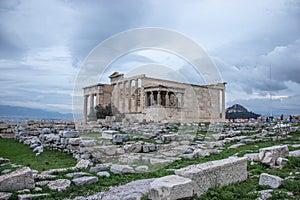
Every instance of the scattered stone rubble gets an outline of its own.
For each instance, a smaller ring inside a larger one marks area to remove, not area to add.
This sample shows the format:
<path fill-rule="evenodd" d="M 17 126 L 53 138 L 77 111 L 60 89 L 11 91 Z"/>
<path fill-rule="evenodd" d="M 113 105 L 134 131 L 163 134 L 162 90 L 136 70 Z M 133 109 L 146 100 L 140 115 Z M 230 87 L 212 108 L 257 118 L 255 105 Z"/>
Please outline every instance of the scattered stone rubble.
<path fill-rule="evenodd" d="M 277 176 L 271 175 L 266 173 L 262 173 L 260 176 L 259 183 L 259 185 L 266 185 L 271 187 L 272 188 L 277 188 L 283 185 L 284 179 L 281 178 Z"/>
<path fill-rule="evenodd" d="M 121 186 L 112 187 L 109 191 L 106 191 L 94 194 L 89 196 L 83 197 L 76 197 L 75 200 L 93 200 L 97 199 L 106 200 L 120 199 L 125 200 L 135 199 L 137 200 L 142 198 L 142 196 L 148 193 L 150 185 L 150 183 L 154 181 L 156 179 L 144 179 L 142 180 L 137 180 Z"/>
<path fill-rule="evenodd" d="M 14 133 L 14 130 L 17 125 L 17 124 L 0 123 L 0 134 L 4 134 L 9 133 L 7 134 Z"/>
<path fill-rule="evenodd" d="M 79 186 L 90 184 L 92 184 L 98 182 L 98 178 L 94 176 L 84 176 L 82 177 L 76 178 L 71 181 L 76 185 Z"/>
<path fill-rule="evenodd" d="M 72 182 L 67 179 L 57 179 L 59 180 L 51 181 L 46 185 L 48 186 L 50 190 L 55 190 L 59 192 L 63 191 L 69 188 L 71 184 L 71 183 Z"/>
<path fill-rule="evenodd" d="M 5 174 L 0 176 L 0 191 L 23 190 L 21 189 L 33 189 L 35 186 L 35 181 L 34 181 L 31 169 L 29 167 L 25 167 L 21 169 L 19 169 L 11 173 Z"/>
<path fill-rule="evenodd" d="M 287 145 L 279 145 L 281 146 L 276 146 L 260 149 L 259 152 L 258 156 L 261 163 L 271 166 L 279 165 L 279 166 L 283 164 L 283 159 L 289 156 L 289 152 L 288 147 Z"/>
<path fill-rule="evenodd" d="M 224 123 L 217 123 L 208 125 L 203 123 L 194 123 L 178 124 L 174 123 L 162 124 L 142 124 L 136 123 L 123 125 L 110 119 L 100 120 L 96 122 L 88 122 L 88 124 L 76 124 L 76 128 L 80 131 L 74 131 L 75 127 L 74 123 L 55 123 L 28 121 L 25 124 L 16 126 L 15 131 L 15 138 L 21 142 L 29 145 L 37 155 L 43 152 L 43 148 L 47 148 L 73 154 L 76 159 L 83 159 L 92 161 L 105 163 L 110 162 L 118 162 L 131 165 L 132 163 L 145 162 L 151 164 L 158 164 L 169 163 L 179 159 L 193 159 L 219 153 L 224 149 L 224 145 L 230 142 L 237 142 L 229 148 L 239 148 L 247 143 L 268 140 L 275 138 L 279 140 L 288 136 L 276 134 L 277 127 L 274 128 L 274 124 L 266 123 L 232 123 L 228 124 Z M 95 133 L 100 137 L 90 137 L 86 134 L 81 138 L 79 133 Z M 290 131 L 297 131 L 296 127 L 288 127 L 284 130 L 286 134 Z"/>
<path fill-rule="evenodd" d="M 121 174 L 143 172 L 149 171 L 152 165 L 170 163 L 180 159 L 193 159 L 219 153 L 223 151 L 227 143 L 234 142 L 236 143 L 227 148 L 236 149 L 246 144 L 264 141 L 285 139 L 289 137 L 288 133 L 297 131 L 298 127 L 286 126 L 282 134 L 276 132 L 278 128 L 269 123 L 233 123 L 229 124 L 219 123 L 209 125 L 198 123 L 176 124 L 128 124 L 124 126 L 118 123 L 109 122 L 110 126 L 99 121 L 87 124 L 93 131 L 86 131 L 85 136 L 81 136 L 82 132 L 76 131 L 73 123 L 62 123 L 27 121 L 26 123 L 15 127 L 15 138 L 21 142 L 30 146 L 37 156 L 46 148 L 73 154 L 78 161 L 75 167 L 51 170 L 31 175 L 34 182 L 26 188 L 37 191 L 42 189 L 34 186 L 46 186 L 50 189 L 61 192 L 67 189 L 71 184 L 80 185 L 97 183 L 100 177 L 110 177 L 110 173 Z M 149 197 L 153 199 L 170 199 L 191 197 L 195 194 L 200 195 L 205 193 L 210 187 L 221 186 L 247 179 L 247 160 L 259 162 L 271 167 L 282 167 L 287 161 L 286 156 L 299 156 L 299 151 L 289 152 L 286 145 L 260 149 L 259 154 L 245 154 L 243 158 L 233 158 L 196 165 L 189 166 L 175 171 L 176 175 L 161 178 L 150 181 L 145 181 L 144 188 L 139 188 L 133 183 L 134 187 L 129 184 L 119 187 L 130 188 L 138 188 L 144 192 L 124 193 L 123 199 L 139 197 L 149 192 Z M 276 181 L 282 183 L 270 175 L 262 174 L 259 184 L 272 186 L 277 185 Z M 100 192 L 97 197 L 107 199 L 119 195 L 117 187 L 108 192 Z M 66 179 L 57 179 L 55 172 L 66 172 Z M 68 173 L 68 171 L 86 169 L 98 176 L 84 172 L 76 172 Z M 0 185 L 3 176 L 10 177 L 14 172 L 0 176 Z M 100 137 L 90 137 L 86 132 L 93 133 Z M 96 195 L 88 197 L 82 197 L 82 199 L 93 199 Z M 0 158 L 0 163 L 10 162 Z M 3 199 L 7 198 L 10 194 L 5 193 Z M 81 130 L 85 129 L 85 125 L 81 125 Z M 35 183 L 34 179 L 43 180 Z M 94 162 L 102 162 L 94 166 Z M 29 198 L 25 196 L 20 198 Z"/>
<path fill-rule="evenodd" d="M 150 183 L 149 196 L 149 198 L 154 200 L 161 199 L 180 199 L 189 198 L 193 196 L 194 190 L 193 181 L 190 179 L 175 175 L 169 175 L 171 176 L 167 176 L 160 178 L 159 178 L 154 181 Z"/>
<path fill-rule="evenodd" d="M 209 188 L 220 187 L 232 183 L 247 180 L 247 160 L 249 159 L 246 155 L 244 158 L 230 157 L 226 159 L 213 161 L 201 164 L 191 165 L 181 169 L 175 170 L 176 175 L 172 175 L 156 179 L 135 181 L 122 186 L 115 187 L 106 192 L 102 192 L 86 197 L 77 197 L 76 200 L 91 199 L 139 199 L 144 195 L 148 193 L 150 199 L 160 200 L 167 199 L 190 198 L 196 195 L 200 195 L 206 192 Z M 94 166 L 90 161 L 81 159 L 75 167 L 57 169 L 53 169 L 32 175 L 32 171 L 28 167 L 11 173 L 0 176 L 0 180 L 3 180 L 4 186 L 0 184 L 0 191 L 9 191 L 14 189 L 8 180 L 18 177 L 15 181 L 24 183 L 22 174 L 17 171 L 25 171 L 31 173 L 31 179 L 24 189 L 28 189 L 43 192 L 42 188 L 34 186 L 46 186 L 51 190 L 61 192 L 67 189 L 72 184 L 79 186 L 96 183 L 101 176 L 110 177 L 108 170 L 112 173 L 120 174 L 129 173 L 133 173 L 134 169 L 129 166 L 123 165 L 98 164 Z M 283 178 L 264 173 L 260 175 L 259 185 L 266 185 L 272 188 L 279 188 L 284 182 Z M 32 199 L 47 196 L 47 193 L 41 193 L 39 194 L 22 194 L 18 195 L 18 199 Z M 275 152 L 275 154 L 269 156 L 282 155 L 276 150 L 281 149 L 285 152 L 285 148 L 275 146 L 267 148 L 271 152 Z M 88 169 L 92 172 L 98 172 L 97 177 L 85 172 L 68 172 L 80 169 Z M 56 179 L 55 172 L 66 172 L 65 177 L 72 180 L 64 179 Z M 0 199 L 9 199 L 12 193 L 2 192 L 0 195 Z M 10 160 L 1 158 L 0 161 L 7 164 Z M 271 195 L 266 195 L 263 191 L 260 191 L 262 197 Z M 35 182 L 33 179 L 45 180 L 43 181 Z M 259 149 L 262 151 L 266 149 Z M 8 186 L 12 188 L 7 189 Z"/>
<path fill-rule="evenodd" d="M 175 171 L 175 174 L 193 180 L 194 184 L 194 189 L 199 196 L 204 193 L 210 188 L 221 187 L 233 183 L 246 180 L 247 178 L 247 159 L 243 158 L 230 157 L 226 159 L 214 161 L 196 165 L 192 165 Z"/>

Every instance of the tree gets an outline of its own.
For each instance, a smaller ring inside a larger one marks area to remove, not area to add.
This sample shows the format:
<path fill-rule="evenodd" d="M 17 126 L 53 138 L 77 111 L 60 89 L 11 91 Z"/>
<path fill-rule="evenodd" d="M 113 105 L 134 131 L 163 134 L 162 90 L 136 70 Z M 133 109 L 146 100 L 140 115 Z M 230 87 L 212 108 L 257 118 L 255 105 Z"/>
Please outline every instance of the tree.
<path fill-rule="evenodd" d="M 112 111 L 111 104 L 109 104 L 103 108 L 104 107 L 100 104 L 95 107 L 96 113 L 97 120 L 98 119 L 105 119 L 107 115 L 108 116 L 112 116 L 113 115 Z"/>

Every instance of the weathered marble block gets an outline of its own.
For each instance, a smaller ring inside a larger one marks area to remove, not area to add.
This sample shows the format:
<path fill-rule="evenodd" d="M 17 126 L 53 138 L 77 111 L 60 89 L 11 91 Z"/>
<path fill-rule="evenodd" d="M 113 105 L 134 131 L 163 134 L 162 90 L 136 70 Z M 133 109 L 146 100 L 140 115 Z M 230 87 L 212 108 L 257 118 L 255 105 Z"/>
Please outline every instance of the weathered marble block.
<path fill-rule="evenodd" d="M 262 173 L 260 176 L 259 183 L 259 185 L 266 185 L 271 187 L 272 188 L 277 188 L 281 186 L 283 184 L 284 180 L 281 178 L 277 176 L 271 175 L 266 173 Z"/>
<path fill-rule="evenodd" d="M 0 176 L 0 191 L 23 190 L 21 189 L 33 189 L 35 186 L 35 181 L 34 181 L 31 169 L 29 167 L 25 167 L 21 169 L 19 169 L 11 173 Z"/>
<path fill-rule="evenodd" d="M 259 151 L 259 155 L 258 156 L 261 163 L 272 166 L 276 165 L 276 162 L 278 158 L 285 158 L 290 155 L 289 154 L 288 146 L 286 145 L 277 145 L 279 146 L 274 146 L 260 149 Z"/>
<path fill-rule="evenodd" d="M 205 193 L 209 188 L 213 188 L 220 187 L 233 183 L 246 180 L 247 178 L 247 158 L 230 157 L 226 159 L 213 161 L 201 164 L 192 165 L 175 171 L 175 174 L 183 177 L 190 178 L 194 183 L 194 191 L 198 196 Z"/>
<path fill-rule="evenodd" d="M 79 137 L 79 135 L 78 131 L 63 131 L 62 136 L 62 137 L 67 138 L 74 138 Z"/>
<path fill-rule="evenodd" d="M 134 169 L 128 165 L 123 165 L 113 164 L 110 169 L 111 172 L 115 174 L 123 174 L 134 173 Z"/>
<path fill-rule="evenodd" d="M 120 133 L 118 131 L 110 130 L 105 130 L 107 131 L 103 131 L 102 134 L 102 138 L 107 139 L 113 139 L 113 137 L 114 135 Z"/>
<path fill-rule="evenodd" d="M 160 178 L 157 179 L 151 183 L 150 182 L 149 194 L 149 198 L 155 200 L 174 200 L 178 199 L 191 198 L 193 195 L 193 183 L 191 179 L 182 177 L 175 175 L 169 175 L 171 176 L 167 176 Z"/>

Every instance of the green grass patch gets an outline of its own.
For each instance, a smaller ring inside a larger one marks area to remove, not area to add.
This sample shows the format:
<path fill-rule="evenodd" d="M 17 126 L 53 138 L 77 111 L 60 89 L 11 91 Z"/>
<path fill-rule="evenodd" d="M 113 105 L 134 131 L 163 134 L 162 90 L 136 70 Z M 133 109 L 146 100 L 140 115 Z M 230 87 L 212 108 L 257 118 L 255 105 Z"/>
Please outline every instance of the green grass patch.
<path fill-rule="evenodd" d="M 157 170 L 144 173 L 118 175 L 112 174 L 110 178 L 103 177 L 99 178 L 99 182 L 95 184 L 84 186 L 76 186 L 72 183 L 70 188 L 61 193 L 49 190 L 47 187 L 42 187 L 44 192 L 50 193 L 50 196 L 43 199 L 56 199 L 73 198 L 77 196 L 84 196 L 107 190 L 112 186 L 123 185 L 132 181 L 149 178 L 156 178 L 168 175 L 174 174 L 174 172 L 168 169 L 176 169 L 188 166 L 188 165 L 202 163 L 214 160 L 223 159 L 233 155 L 243 156 L 245 153 L 258 152 L 259 148 L 267 147 L 282 144 L 292 144 L 298 141 L 300 132 L 289 134 L 293 137 L 282 141 L 269 141 L 257 143 L 250 143 L 235 149 L 228 149 L 229 146 L 236 143 L 229 143 L 224 146 L 224 150 L 219 154 L 215 154 L 208 157 L 200 158 L 192 160 L 184 160 L 176 161 L 165 166 L 161 166 Z M 287 180 L 282 188 L 275 189 L 273 199 L 289 198 L 286 194 L 286 192 L 293 192 L 299 199 L 300 181 L 300 177 L 295 172 L 300 172 L 300 158 L 287 158 L 290 160 L 283 169 L 279 170 L 272 169 L 258 163 L 251 165 L 249 161 L 248 164 L 249 178 L 244 182 L 232 184 L 221 188 L 212 188 L 205 194 L 199 197 L 193 199 L 255 199 L 259 196 L 256 191 L 264 190 L 269 188 L 265 186 L 258 186 L 259 176 L 263 172 L 279 176 L 283 178 L 288 177 L 292 173 L 293 178 Z M 11 159 L 11 162 L 17 164 L 28 165 L 33 169 L 42 170 L 41 168 L 48 169 L 75 166 L 75 161 L 71 156 L 55 151 L 46 151 L 37 157 L 28 146 L 21 144 L 12 139 L 0 139 L 0 156 Z M 56 158 L 60 162 L 64 162 L 69 159 L 74 163 L 66 163 L 54 166 Z M 68 178 L 64 175 L 68 172 L 62 172 L 57 174 L 59 178 Z M 148 199 L 146 195 L 141 199 Z M 48 162 L 47 166 L 44 162 Z M 37 168 L 33 166 L 37 164 Z M 90 174 L 96 175 L 94 172 Z"/>
<path fill-rule="evenodd" d="M 248 170 L 250 174 L 247 180 L 243 182 L 236 183 L 228 185 L 221 188 L 213 188 L 209 189 L 207 193 L 199 197 L 195 197 L 194 199 L 203 200 L 209 200 L 213 199 L 217 200 L 222 199 L 222 200 L 241 199 L 256 199 L 260 195 L 256 192 L 267 189 L 272 189 L 267 186 L 258 186 L 259 179 L 259 175 L 264 172 L 270 174 L 279 176 L 283 178 L 289 176 L 289 173 L 296 172 L 300 170 L 300 158 L 294 158 L 290 157 L 287 165 L 283 169 L 279 170 L 269 168 L 261 164 L 257 163 L 251 166 L 249 161 L 248 166 Z M 272 192 L 273 197 L 269 199 L 292 199 L 287 194 L 287 192 L 292 192 L 298 200 L 300 196 L 299 190 L 300 192 L 300 176 L 296 174 L 295 178 L 286 180 L 282 188 L 274 189 L 274 192 Z"/>
<path fill-rule="evenodd" d="M 0 138 L 0 157 L 6 158 L 10 159 L 11 163 L 21 165 L 28 166 L 32 169 L 38 170 L 39 171 L 43 171 L 51 169 L 68 167 L 76 165 L 76 161 L 71 155 L 57 151 L 51 151 L 47 149 L 44 149 L 44 152 L 37 156 L 32 151 L 28 145 L 24 145 L 13 139 L 6 139 Z"/>

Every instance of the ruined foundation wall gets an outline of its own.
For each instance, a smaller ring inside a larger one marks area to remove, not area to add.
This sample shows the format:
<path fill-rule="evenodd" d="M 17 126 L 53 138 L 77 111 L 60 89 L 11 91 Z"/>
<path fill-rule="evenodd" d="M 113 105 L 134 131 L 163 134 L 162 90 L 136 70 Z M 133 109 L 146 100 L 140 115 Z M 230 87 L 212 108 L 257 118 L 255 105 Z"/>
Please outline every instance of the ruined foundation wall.
<path fill-rule="evenodd" d="M 176 175 L 191 179 L 194 183 L 194 190 L 198 196 L 205 193 L 209 188 L 213 188 L 220 187 L 233 183 L 246 180 L 247 178 L 247 158 L 238 158 L 232 157 L 226 159 L 214 161 L 196 165 L 192 165 L 175 171 Z"/>

